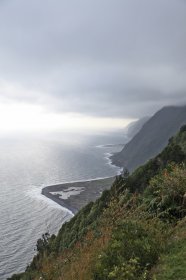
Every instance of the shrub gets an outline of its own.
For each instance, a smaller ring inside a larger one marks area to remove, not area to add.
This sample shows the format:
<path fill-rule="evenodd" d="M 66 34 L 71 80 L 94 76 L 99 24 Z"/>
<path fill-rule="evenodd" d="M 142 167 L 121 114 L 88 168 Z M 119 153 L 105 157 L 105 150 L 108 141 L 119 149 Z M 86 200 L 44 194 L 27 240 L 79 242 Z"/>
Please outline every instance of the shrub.
<path fill-rule="evenodd" d="M 150 197 L 149 202 L 150 200 L 148 207 L 150 212 L 155 214 L 160 217 L 171 220 L 173 218 L 183 218 L 186 213 L 184 200 L 184 196 L 186 192 L 186 169 L 184 164 L 179 165 L 173 164 L 169 164 L 167 168 L 163 170 L 160 174 L 156 176 L 150 181 L 150 185 L 146 191 L 145 196 Z"/>
<path fill-rule="evenodd" d="M 117 280 L 124 279 L 128 280 L 139 279 L 141 275 L 145 272 L 147 267 L 150 267 L 157 261 L 160 249 L 156 237 L 141 224 L 136 222 L 126 222 L 126 221 L 119 225 L 113 234 L 112 238 L 106 250 L 99 256 L 94 273 L 93 280 L 106 280 L 113 279 Z"/>

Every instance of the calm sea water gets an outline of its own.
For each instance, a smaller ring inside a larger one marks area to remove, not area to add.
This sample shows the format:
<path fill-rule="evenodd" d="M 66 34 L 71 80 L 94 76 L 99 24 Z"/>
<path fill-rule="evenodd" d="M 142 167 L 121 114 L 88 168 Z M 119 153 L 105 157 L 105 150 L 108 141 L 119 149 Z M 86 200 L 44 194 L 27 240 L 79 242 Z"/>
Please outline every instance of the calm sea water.
<path fill-rule="evenodd" d="M 43 186 L 79 180 L 85 180 L 106 177 L 115 175 L 119 172 L 118 168 L 110 165 L 106 154 L 118 151 L 122 148 L 117 146 L 109 147 L 100 147 L 99 145 L 114 143 L 121 143 L 124 137 L 119 138 L 106 135 L 89 136 L 71 135 L 73 134 L 65 135 L 61 133 L 54 135 L 45 135 L 38 137 L 18 136 L 20 137 L 0 137 L 0 237 L 0 279 L 3 280 L 15 273 L 22 272 L 32 259 L 35 253 L 34 249 L 38 238 L 45 232 L 56 233 L 64 222 L 71 218 L 71 214 L 65 209 L 41 195 L 41 190 Z"/>

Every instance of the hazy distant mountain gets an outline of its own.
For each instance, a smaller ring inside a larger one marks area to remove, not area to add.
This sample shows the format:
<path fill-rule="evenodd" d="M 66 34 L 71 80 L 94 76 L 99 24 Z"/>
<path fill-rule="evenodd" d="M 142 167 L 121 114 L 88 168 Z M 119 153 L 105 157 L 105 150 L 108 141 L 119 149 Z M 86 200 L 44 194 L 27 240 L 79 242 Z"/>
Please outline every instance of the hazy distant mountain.
<path fill-rule="evenodd" d="M 125 167 L 131 171 L 137 167 L 143 164 L 148 160 L 156 155 L 167 145 L 168 141 L 179 129 L 183 124 L 186 124 L 186 106 L 179 107 L 173 106 L 164 107 L 153 116 L 143 125 L 141 129 L 132 139 L 132 140 L 127 143 L 121 152 L 112 156 L 113 163 L 119 166 Z"/>
<path fill-rule="evenodd" d="M 144 124 L 148 121 L 150 117 L 149 116 L 145 116 L 147 117 L 144 117 L 140 119 L 129 124 L 126 129 L 126 133 L 128 138 L 131 139 L 139 132 Z"/>

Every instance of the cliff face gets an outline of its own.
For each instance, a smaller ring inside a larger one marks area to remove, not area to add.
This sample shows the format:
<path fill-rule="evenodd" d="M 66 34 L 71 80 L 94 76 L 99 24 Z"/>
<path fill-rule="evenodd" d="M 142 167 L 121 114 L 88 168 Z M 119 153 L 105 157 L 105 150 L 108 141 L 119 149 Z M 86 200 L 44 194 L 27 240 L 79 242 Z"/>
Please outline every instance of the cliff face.
<path fill-rule="evenodd" d="M 142 118 L 137 121 L 135 121 L 131 123 L 127 126 L 127 135 L 129 140 L 130 140 L 140 131 L 143 126 L 143 125 L 151 118 L 147 116 Z"/>
<path fill-rule="evenodd" d="M 159 111 L 145 123 L 141 129 L 132 139 L 129 143 L 127 143 L 121 152 L 112 156 L 113 163 L 119 166 L 127 168 L 130 171 L 132 171 L 139 166 L 143 164 L 160 152 L 167 144 L 169 139 L 173 136 L 186 121 L 186 106 L 179 107 L 173 106 L 168 107 L 164 107 Z"/>

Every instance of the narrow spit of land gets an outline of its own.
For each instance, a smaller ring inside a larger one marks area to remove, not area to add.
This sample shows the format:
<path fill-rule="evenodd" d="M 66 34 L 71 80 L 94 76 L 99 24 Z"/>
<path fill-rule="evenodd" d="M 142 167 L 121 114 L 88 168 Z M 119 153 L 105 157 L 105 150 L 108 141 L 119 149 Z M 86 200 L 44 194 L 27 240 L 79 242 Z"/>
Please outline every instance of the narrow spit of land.
<path fill-rule="evenodd" d="M 94 180 L 91 180 L 80 182 L 65 183 L 51 186 L 48 186 L 42 189 L 42 194 L 48 198 L 52 200 L 71 211 L 74 214 L 78 212 L 81 208 L 91 201 L 94 201 L 101 196 L 101 194 L 104 190 L 109 189 L 114 181 L 115 177 L 111 177 L 107 178 Z"/>

